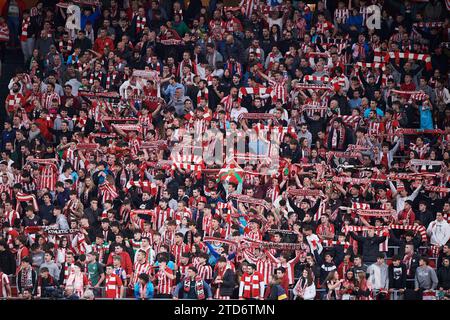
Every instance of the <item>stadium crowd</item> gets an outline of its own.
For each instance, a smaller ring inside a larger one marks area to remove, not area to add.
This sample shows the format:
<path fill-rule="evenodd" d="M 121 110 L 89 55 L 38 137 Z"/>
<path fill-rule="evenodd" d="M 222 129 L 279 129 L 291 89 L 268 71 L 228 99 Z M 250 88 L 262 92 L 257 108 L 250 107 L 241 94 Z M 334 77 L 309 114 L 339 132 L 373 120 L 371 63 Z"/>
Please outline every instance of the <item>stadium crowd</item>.
<path fill-rule="evenodd" d="M 0 297 L 28 299 L 46 298 L 63 299 L 133 298 L 138 299 L 236 299 L 299 300 L 448 299 L 450 295 L 450 175 L 450 100 L 448 71 L 450 1 L 345 0 L 311 1 L 244 0 L 238 6 L 227 6 L 221 1 L 100 0 L 42 1 L 27 9 L 23 0 L 7 0 L 0 12 L 0 58 L 4 65 L 7 50 L 23 53 L 24 64 L 9 82 L 0 141 Z M 223 150 L 221 157 L 213 156 L 210 150 Z"/>

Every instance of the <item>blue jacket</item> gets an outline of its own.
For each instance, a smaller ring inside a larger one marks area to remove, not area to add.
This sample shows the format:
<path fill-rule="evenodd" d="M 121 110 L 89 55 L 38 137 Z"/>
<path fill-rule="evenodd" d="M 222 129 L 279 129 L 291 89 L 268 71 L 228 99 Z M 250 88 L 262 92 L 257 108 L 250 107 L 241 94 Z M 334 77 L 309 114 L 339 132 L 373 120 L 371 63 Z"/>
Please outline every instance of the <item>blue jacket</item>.
<path fill-rule="evenodd" d="M 149 299 L 153 299 L 154 295 L 154 287 L 152 283 L 153 282 L 148 282 L 146 290 L 147 301 Z M 140 294 L 140 284 L 141 283 L 137 282 L 134 287 L 134 294 L 136 299 L 141 299 Z"/>
<path fill-rule="evenodd" d="M 363 23 L 363 17 L 360 15 L 353 16 L 351 15 L 347 18 L 346 24 L 350 26 L 354 26 L 358 28 L 358 29 L 362 27 Z"/>
<path fill-rule="evenodd" d="M 7 131 L 5 129 L 2 133 L 1 138 L 1 149 L 2 151 L 5 150 L 5 146 L 7 142 L 14 142 L 15 138 L 16 130 L 14 129 L 10 130 L 12 131 Z"/>
<path fill-rule="evenodd" d="M 380 109 L 377 106 L 376 110 L 377 116 L 382 117 L 384 116 L 384 112 Z M 368 118 L 371 110 L 370 108 L 369 108 L 364 111 L 364 118 Z"/>
<path fill-rule="evenodd" d="M 419 106 L 420 116 L 420 129 L 433 129 L 433 124 L 432 113 L 429 107 L 425 108 L 425 110 L 423 106 Z"/>
<path fill-rule="evenodd" d="M 80 16 L 80 25 L 82 30 L 84 30 L 87 22 L 89 21 L 92 25 L 93 27 L 94 25 L 96 20 L 99 18 L 100 14 L 100 10 L 98 7 L 97 10 L 91 14 L 92 15 L 87 16 L 82 13 Z"/>

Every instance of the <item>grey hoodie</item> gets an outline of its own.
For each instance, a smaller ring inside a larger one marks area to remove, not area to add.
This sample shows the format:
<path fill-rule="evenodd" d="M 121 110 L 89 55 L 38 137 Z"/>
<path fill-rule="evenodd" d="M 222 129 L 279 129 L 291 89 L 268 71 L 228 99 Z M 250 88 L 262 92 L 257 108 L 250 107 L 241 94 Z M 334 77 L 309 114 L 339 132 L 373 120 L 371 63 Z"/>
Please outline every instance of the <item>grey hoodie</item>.
<path fill-rule="evenodd" d="M 419 288 L 421 289 L 428 290 L 432 289 L 432 290 L 436 289 L 438 283 L 438 279 L 435 270 L 429 266 L 422 266 L 424 267 L 419 267 L 416 269 L 415 280 L 415 289 Z"/>
<path fill-rule="evenodd" d="M 368 278 L 371 283 L 373 288 L 376 289 L 385 289 L 389 288 L 389 281 L 388 266 L 384 263 L 380 265 L 379 265 L 375 263 L 368 267 L 367 272 L 369 274 L 369 278 Z"/>

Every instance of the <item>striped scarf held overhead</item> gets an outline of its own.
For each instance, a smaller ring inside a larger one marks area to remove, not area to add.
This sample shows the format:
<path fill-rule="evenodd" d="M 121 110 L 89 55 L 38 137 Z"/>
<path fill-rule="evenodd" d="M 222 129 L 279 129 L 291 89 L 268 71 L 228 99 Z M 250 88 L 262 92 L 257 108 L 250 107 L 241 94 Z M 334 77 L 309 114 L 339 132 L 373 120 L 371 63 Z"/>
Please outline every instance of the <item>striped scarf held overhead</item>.
<path fill-rule="evenodd" d="M 16 208 L 17 212 L 20 208 L 20 203 L 25 202 L 32 202 L 33 208 L 35 212 L 39 211 L 39 208 L 38 203 L 35 196 L 31 194 L 26 194 L 22 192 L 17 192 L 16 195 L 17 203 Z"/>
<path fill-rule="evenodd" d="M 347 248 L 350 246 L 350 242 L 349 241 L 345 241 L 331 240 L 323 239 L 319 242 L 325 247 L 333 247 L 337 245 L 341 245 L 345 247 L 343 248 Z M 313 243 L 314 245 L 314 241 L 312 241 Z"/>
<path fill-rule="evenodd" d="M 295 139 L 298 139 L 298 136 L 296 132 L 294 127 L 290 126 L 286 127 L 280 126 L 272 126 L 264 125 L 260 123 L 258 123 L 252 128 L 258 133 L 261 131 L 265 133 L 267 133 L 268 138 L 271 139 L 282 142 L 286 134 L 290 136 Z"/>
<path fill-rule="evenodd" d="M 325 115 L 328 108 L 326 105 L 323 105 L 319 102 L 315 103 L 306 104 L 301 106 L 301 112 L 306 111 L 306 112 L 309 118 L 310 117 L 311 119 L 315 112 L 319 112 L 320 114 L 320 116 L 322 119 Z"/>
<path fill-rule="evenodd" d="M 444 26 L 445 24 L 445 22 L 416 22 L 418 23 L 413 23 L 414 28 L 415 27 L 424 28 L 439 28 Z"/>
<path fill-rule="evenodd" d="M 404 225 L 396 224 L 393 224 L 389 225 L 390 230 L 391 229 L 400 230 L 411 230 L 419 233 L 423 242 L 426 242 L 427 240 L 427 236 L 426 229 L 424 226 L 420 225 Z"/>
<path fill-rule="evenodd" d="M 319 197 L 322 193 L 322 191 L 317 189 L 298 189 L 289 187 L 287 191 L 289 195 L 295 196 L 310 197 Z"/>
<path fill-rule="evenodd" d="M 392 216 L 392 212 L 389 210 L 385 210 L 367 209 L 357 209 L 356 212 L 358 215 L 368 217 L 388 217 Z"/>
<path fill-rule="evenodd" d="M 428 99 L 428 95 L 422 91 L 405 91 L 393 89 L 390 91 L 392 94 L 404 96 L 406 98 L 410 100 L 417 100 L 422 101 Z"/>
<path fill-rule="evenodd" d="M 43 189 L 45 188 L 51 191 L 55 191 L 56 189 L 57 174 L 58 174 L 57 159 L 33 159 L 30 161 L 42 165 L 40 172 L 39 181 L 38 180 L 39 189 Z"/>
<path fill-rule="evenodd" d="M 398 65 L 399 59 L 405 59 L 419 61 L 424 61 L 426 64 L 426 68 L 428 71 L 432 70 L 431 57 L 429 54 L 407 53 L 409 52 L 399 52 L 395 51 L 397 52 L 389 52 L 389 53 L 388 57 L 391 59 L 395 59 Z"/>
<path fill-rule="evenodd" d="M 380 62 L 367 63 L 363 62 L 358 62 L 355 64 L 359 67 L 369 68 L 380 69 L 385 70 L 385 64 Z"/>
<path fill-rule="evenodd" d="M 331 80 L 331 78 L 327 76 L 321 76 L 305 75 L 303 79 L 305 81 L 312 81 L 324 83 L 329 83 Z"/>
<path fill-rule="evenodd" d="M 349 232 L 359 232 L 371 230 L 380 231 L 378 230 L 383 230 L 385 231 L 383 235 L 386 235 L 386 233 L 388 229 L 397 230 L 411 230 L 419 233 L 423 242 L 426 242 L 427 240 L 426 228 L 424 226 L 416 225 L 405 225 L 395 224 L 391 224 L 387 226 L 376 227 L 356 226 L 345 226 L 344 229 L 345 235 Z"/>
<path fill-rule="evenodd" d="M 333 89 L 333 87 L 329 85 L 313 84 L 301 83 L 297 83 L 294 88 L 298 90 L 323 90 L 332 91 Z"/>
<path fill-rule="evenodd" d="M 328 201 L 329 200 L 326 199 L 322 200 L 317 211 L 314 215 L 314 221 L 320 221 L 321 216 L 326 213 L 327 205 L 328 205 Z"/>
<path fill-rule="evenodd" d="M 158 190 L 157 186 L 153 182 L 147 181 L 137 181 L 132 180 L 128 181 L 124 189 L 126 192 L 133 187 L 137 187 L 142 189 L 143 191 L 150 192 L 151 195 L 154 196 L 157 194 L 157 190 Z"/>
<path fill-rule="evenodd" d="M 256 95 L 260 96 L 269 94 L 272 92 L 272 88 L 262 87 L 264 86 L 259 86 L 255 88 L 253 87 L 244 87 L 240 88 L 238 95 L 238 102 L 240 103 L 244 95 Z"/>

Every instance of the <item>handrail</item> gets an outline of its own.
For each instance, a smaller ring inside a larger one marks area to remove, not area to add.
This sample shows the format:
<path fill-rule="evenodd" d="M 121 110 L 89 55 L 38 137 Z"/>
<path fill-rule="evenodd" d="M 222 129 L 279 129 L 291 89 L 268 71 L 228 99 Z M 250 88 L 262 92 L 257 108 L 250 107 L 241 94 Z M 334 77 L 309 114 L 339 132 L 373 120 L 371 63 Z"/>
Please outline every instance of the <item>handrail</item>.
<path fill-rule="evenodd" d="M 103 300 L 105 301 L 112 300 L 133 301 L 138 299 L 132 298 L 128 297 L 124 298 L 112 298 L 96 297 L 92 300 Z M 398 290 L 393 290 L 392 292 L 388 292 L 392 300 L 398 300 L 403 293 Z M 316 300 L 323 300 L 321 299 L 317 299 L 317 296 L 321 297 L 326 290 L 322 288 L 318 288 L 320 289 L 316 289 Z M 38 298 L 33 298 L 33 300 L 66 300 L 65 298 L 61 299 L 50 298 L 44 297 Z M 16 297 L 1 297 L 0 300 L 23 300 L 22 298 Z M 376 297 L 380 293 L 380 289 L 374 289 L 372 294 Z M 155 298 L 151 300 L 163 300 L 167 301 L 173 299 L 163 298 Z M 428 290 L 429 292 L 433 292 L 437 297 L 438 290 Z M 182 300 L 193 300 L 191 299 L 179 299 Z M 290 289 L 290 293 L 292 294 L 292 289 Z M 237 299 L 229 299 L 232 300 L 239 300 Z M 82 300 L 87 300 L 85 299 L 79 299 Z M 212 299 L 215 300 L 217 299 Z"/>

